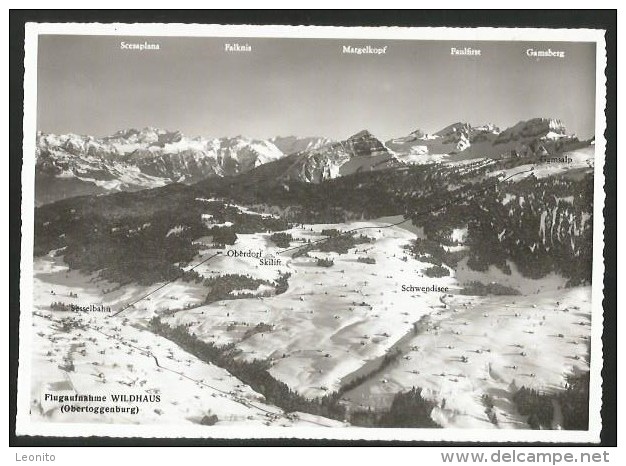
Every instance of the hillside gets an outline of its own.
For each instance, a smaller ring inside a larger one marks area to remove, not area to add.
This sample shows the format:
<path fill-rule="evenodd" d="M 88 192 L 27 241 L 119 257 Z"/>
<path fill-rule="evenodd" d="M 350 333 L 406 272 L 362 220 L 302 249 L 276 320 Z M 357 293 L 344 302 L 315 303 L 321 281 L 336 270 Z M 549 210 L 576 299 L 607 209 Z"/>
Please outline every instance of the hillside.
<path fill-rule="evenodd" d="M 577 175 L 572 177 L 569 169 L 561 172 L 558 167 L 550 175 L 533 166 L 539 159 L 531 157 L 456 164 L 433 164 L 359 172 L 319 183 L 282 181 L 260 175 L 276 173 L 277 167 L 288 168 L 300 156 L 295 154 L 272 164 L 266 164 L 247 175 L 210 179 L 191 186 L 179 184 L 133 193 L 120 193 L 108 196 L 69 199 L 39 208 L 35 216 L 35 254 L 44 254 L 53 249 L 65 248 L 64 257 L 69 266 L 90 271 L 104 269 L 103 274 L 122 274 L 121 281 L 141 276 L 142 281 L 157 281 L 174 273 L 173 263 L 190 261 L 198 250 L 192 243 L 199 237 L 217 233 L 221 242 L 236 234 L 285 229 L 287 223 L 335 223 L 358 219 L 402 214 L 426 232 L 428 239 L 447 245 L 454 245 L 453 231 L 465 231 L 469 265 L 479 271 L 493 264 L 507 271 L 507 260 L 516 263 L 524 275 L 538 278 L 554 271 L 564 274 L 574 282 L 589 281 L 591 255 L 592 181 L 591 168 L 571 168 Z M 248 214 L 228 206 L 228 200 L 267 211 L 266 216 Z M 521 176 L 496 186 L 496 180 L 512 173 L 533 170 L 535 174 Z M 130 268 L 116 263 L 134 250 L 135 264 Z M 175 235 L 166 234 L 174 227 L 181 231 Z M 208 223 L 203 218 L 208 215 L 213 219 Z M 210 203 L 201 200 L 218 198 Z"/>
<path fill-rule="evenodd" d="M 539 156 L 521 157 L 458 163 L 421 165 L 360 173 L 326 181 L 320 184 L 287 181 L 281 183 L 266 175 L 272 172 L 270 164 L 243 176 L 200 182 L 195 186 L 202 191 L 250 205 L 265 206 L 267 212 L 280 212 L 283 217 L 292 222 L 315 223 L 334 223 L 353 219 L 372 218 L 401 213 L 416 225 L 424 228 L 429 239 L 454 246 L 453 231 L 468 231 L 466 241 L 471 265 L 482 270 L 491 263 L 506 269 L 507 259 L 519 263 L 523 274 L 538 277 L 555 270 L 562 272 L 575 282 L 589 280 L 591 255 L 591 225 L 593 181 L 589 155 L 569 153 L 573 163 L 543 165 Z M 496 186 L 496 181 L 523 171 L 533 172 Z M 581 267 L 571 267 L 571 260 Z"/>

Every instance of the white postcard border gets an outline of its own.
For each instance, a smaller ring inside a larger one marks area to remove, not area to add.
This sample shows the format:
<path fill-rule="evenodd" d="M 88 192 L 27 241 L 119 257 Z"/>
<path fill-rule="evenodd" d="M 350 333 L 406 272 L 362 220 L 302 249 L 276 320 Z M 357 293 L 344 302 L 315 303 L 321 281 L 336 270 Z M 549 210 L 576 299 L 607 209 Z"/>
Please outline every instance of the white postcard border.
<path fill-rule="evenodd" d="M 604 138 L 606 95 L 606 48 L 603 30 L 523 28 L 364 27 L 287 26 L 173 24 L 26 23 L 25 34 L 24 122 L 22 181 L 22 232 L 20 286 L 20 329 L 18 384 L 16 435 L 74 437 L 96 436 L 104 437 L 251 439 L 391 440 L 402 441 L 503 442 L 595 443 L 600 441 L 603 352 L 602 354 L 604 259 L 604 172 L 606 142 Z M 227 37 L 422 40 L 515 41 L 596 42 L 596 101 L 594 199 L 591 354 L 590 375 L 589 431 L 535 431 L 531 430 L 370 428 L 266 427 L 176 426 L 57 423 L 32 423 L 28 414 L 31 376 L 30 356 L 33 296 L 33 256 L 35 145 L 37 100 L 37 54 L 38 36 L 44 34 L 73 35 Z"/>

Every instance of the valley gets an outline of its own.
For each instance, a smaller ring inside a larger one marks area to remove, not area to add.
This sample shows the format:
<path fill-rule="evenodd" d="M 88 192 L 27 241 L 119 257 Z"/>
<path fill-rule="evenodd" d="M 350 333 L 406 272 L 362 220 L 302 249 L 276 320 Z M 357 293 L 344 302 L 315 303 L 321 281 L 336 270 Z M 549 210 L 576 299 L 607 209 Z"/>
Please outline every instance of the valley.
<path fill-rule="evenodd" d="M 300 395 L 313 400 L 339 392 L 339 404 L 346 413 L 388 410 L 396 394 L 418 387 L 433 407 L 430 417 L 444 427 L 496 427 L 484 409 L 483 396 L 493 397 L 494 411 L 500 428 L 529 428 L 511 398 L 521 386 L 556 392 L 565 386 L 567 374 L 588 371 L 587 343 L 590 336 L 590 287 L 564 288 L 565 280 L 557 275 L 550 281 L 525 279 L 517 271 L 510 277 L 494 267 L 486 273 L 459 270 L 458 275 L 437 278 L 424 275 L 431 264 L 408 256 L 406 246 L 421 233 L 409 224 L 385 228 L 404 219 L 399 216 L 362 222 L 304 225 L 285 230 L 296 247 L 324 239 L 322 232 L 358 229 L 370 240 L 349 249 L 346 253 L 311 251 L 299 256 L 294 249 L 283 254 L 266 233 L 238 234 L 236 243 L 224 250 L 205 243 L 198 253 L 199 258 L 222 254 L 194 269 L 202 278 L 238 276 L 270 284 L 279 276 L 288 274 L 287 289 L 278 295 L 268 284 L 232 289 L 228 298 L 204 304 L 207 287 L 178 279 L 139 302 L 155 286 L 125 286 L 112 291 L 114 284 L 70 270 L 56 257 L 49 256 L 35 260 L 37 313 L 34 322 L 40 341 L 36 365 L 61 364 L 61 353 L 48 360 L 49 349 L 65 339 L 70 346 L 72 331 L 65 335 L 52 330 L 54 320 L 69 318 L 78 322 L 79 341 L 90 340 L 84 350 L 74 351 L 72 371 L 57 370 L 59 382 L 70 379 L 75 392 L 101 392 L 106 385 L 144 384 L 140 391 L 157 390 L 171 406 L 148 414 L 138 422 L 199 422 L 208 411 L 217 417 L 218 423 L 251 422 L 292 425 L 297 421 L 330 426 L 343 425 L 343 421 L 284 413 L 280 408 L 259 403 L 264 399 L 231 374 L 184 351 L 175 344 L 150 332 L 150 320 L 157 316 L 162 324 L 183 329 L 195 338 L 220 347 L 233 346 L 237 359 L 267 361 L 270 375 Z M 517 296 L 469 296 L 461 294 L 464 276 L 473 281 L 519 283 Z M 79 304 L 94 303 L 112 308 L 112 313 L 99 314 L 50 310 L 51 303 L 60 301 Z M 255 257 L 233 257 L 229 251 L 261 251 L 262 257 L 283 257 L 280 265 L 264 265 Z M 402 291 L 407 284 L 443 290 L 422 292 Z M 48 376 L 34 387 L 34 397 L 49 382 Z M 157 355 L 171 370 L 165 371 L 151 359 Z M 113 368 L 117 351 L 126 363 Z M 330 268 L 317 265 L 319 259 L 332 261 Z M 115 316 L 111 315 L 131 302 L 137 303 Z M 182 392 L 191 400 L 179 399 Z"/>
<path fill-rule="evenodd" d="M 557 120 L 533 119 L 501 132 L 493 126 L 452 125 L 432 135 L 421 132 L 383 144 L 365 130 L 339 142 L 292 138 L 274 139 L 275 156 L 258 149 L 229 155 L 240 164 L 228 173 L 226 157 L 217 156 L 222 172 L 166 180 L 151 189 L 117 189 L 45 203 L 35 210 L 33 344 L 31 411 L 42 421 L 222 425 L 542 429 L 586 429 L 587 418 L 579 412 L 588 403 L 590 338 L 592 321 L 591 283 L 594 145 L 568 136 Z M 173 154 L 186 157 L 191 153 L 172 149 L 195 143 L 203 161 L 206 141 L 190 140 L 177 133 L 147 131 L 122 133 L 103 141 L 85 140 L 89 162 L 133 163 L 142 175 L 163 176 L 137 166 Z M 82 410 L 68 414 L 48 399 L 51 392 L 67 396 L 103 394 L 114 398 L 123 416 Z M 118 395 L 158 395 L 159 402 L 129 402 Z M 76 149 L 65 141 L 62 150 L 64 157 Z M 46 135 L 47 151 L 56 140 Z"/>

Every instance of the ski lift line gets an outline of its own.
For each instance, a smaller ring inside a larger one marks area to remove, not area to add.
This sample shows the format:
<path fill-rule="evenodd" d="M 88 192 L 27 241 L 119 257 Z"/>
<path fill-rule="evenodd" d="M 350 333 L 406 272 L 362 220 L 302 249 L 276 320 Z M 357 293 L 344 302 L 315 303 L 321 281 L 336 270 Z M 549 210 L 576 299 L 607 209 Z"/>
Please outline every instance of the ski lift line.
<path fill-rule="evenodd" d="M 387 225 L 381 226 L 374 226 L 360 227 L 348 230 L 339 235 L 346 235 L 358 231 L 369 229 L 384 229 L 398 226 L 413 219 L 411 218 L 407 218 L 401 221 Z M 532 168 L 524 171 L 518 172 L 494 183 L 486 188 L 476 190 L 474 194 L 480 194 L 486 192 L 501 183 L 509 180 L 519 175 L 526 173 L 530 173 L 534 171 L 534 166 Z M 418 213 L 415 217 L 420 217 L 420 216 L 435 212 L 449 206 L 459 202 L 463 199 L 455 199 L 426 211 Z M 328 241 L 330 238 L 325 238 L 297 246 L 288 248 L 276 253 L 278 254 L 283 254 L 283 253 L 299 249 L 310 245 Z"/>
<path fill-rule="evenodd" d="M 120 310 L 110 316 L 114 317 L 118 315 L 125 310 L 141 301 L 160 290 L 166 286 L 179 279 L 183 275 L 180 275 L 166 282 L 143 296 L 137 300 L 127 305 Z M 217 256 L 222 254 L 221 251 L 216 253 L 201 261 L 197 264 L 187 270 L 188 271 L 194 270 L 196 268 L 212 259 Z"/>

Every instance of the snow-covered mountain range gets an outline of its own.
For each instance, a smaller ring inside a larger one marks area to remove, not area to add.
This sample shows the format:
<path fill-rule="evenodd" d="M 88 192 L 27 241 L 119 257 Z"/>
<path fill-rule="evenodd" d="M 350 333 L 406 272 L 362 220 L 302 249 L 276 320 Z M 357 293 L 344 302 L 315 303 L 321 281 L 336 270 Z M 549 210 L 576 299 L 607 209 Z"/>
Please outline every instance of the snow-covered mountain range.
<path fill-rule="evenodd" d="M 213 175 L 228 176 L 243 173 L 297 151 L 312 150 L 329 143 L 329 139 L 318 137 L 299 138 L 295 137 L 278 137 L 265 140 L 242 137 L 218 138 L 188 137 L 179 132 L 152 128 L 124 130 L 103 138 L 73 134 L 59 135 L 41 133 L 37 134 L 36 166 L 37 202 L 43 203 L 77 195 L 115 191 L 128 191 L 161 186 L 175 182 L 192 183 Z"/>
<path fill-rule="evenodd" d="M 561 120 L 548 118 L 534 118 L 517 124 L 501 131 L 497 126 L 490 124 L 475 126 L 460 122 L 450 125 L 433 134 L 428 134 L 418 129 L 407 136 L 386 141 L 386 145 L 399 159 L 409 163 L 425 163 L 442 160 L 464 160 L 482 157 L 552 155 L 579 148 L 589 143 L 579 141 L 575 135 L 568 134 Z"/>
<path fill-rule="evenodd" d="M 40 204 L 78 195 L 119 191 L 128 191 L 161 186 L 175 182 L 190 184 L 211 176 L 231 176 L 249 172 L 256 177 L 318 183 L 325 180 L 360 172 L 398 167 L 409 164 L 464 160 L 482 157 L 554 155 L 589 145 L 568 134 L 562 122 L 556 119 L 534 118 L 517 124 L 502 131 L 493 124 L 474 126 L 467 123 L 454 123 L 431 135 L 417 129 L 406 136 L 382 142 L 365 129 L 342 141 L 335 141 L 322 137 L 276 137 L 268 139 L 253 139 L 240 136 L 231 138 L 190 138 L 180 132 L 151 128 L 122 130 L 110 136 L 98 138 L 73 134 L 60 135 L 37 133 L 36 200 Z"/>
<path fill-rule="evenodd" d="M 557 155 L 591 145 L 589 141 L 579 141 L 576 136 L 568 134 L 562 122 L 556 119 L 536 118 L 515 125 L 502 131 L 493 124 L 474 126 L 467 123 L 454 123 L 433 134 L 417 130 L 404 137 L 393 139 L 383 143 L 366 129 L 342 141 L 327 144 L 317 148 L 299 152 L 254 169 L 249 175 L 258 179 L 284 181 L 319 182 L 364 171 L 379 170 L 409 165 L 442 162 L 453 162 L 481 158 L 544 156 Z"/>

